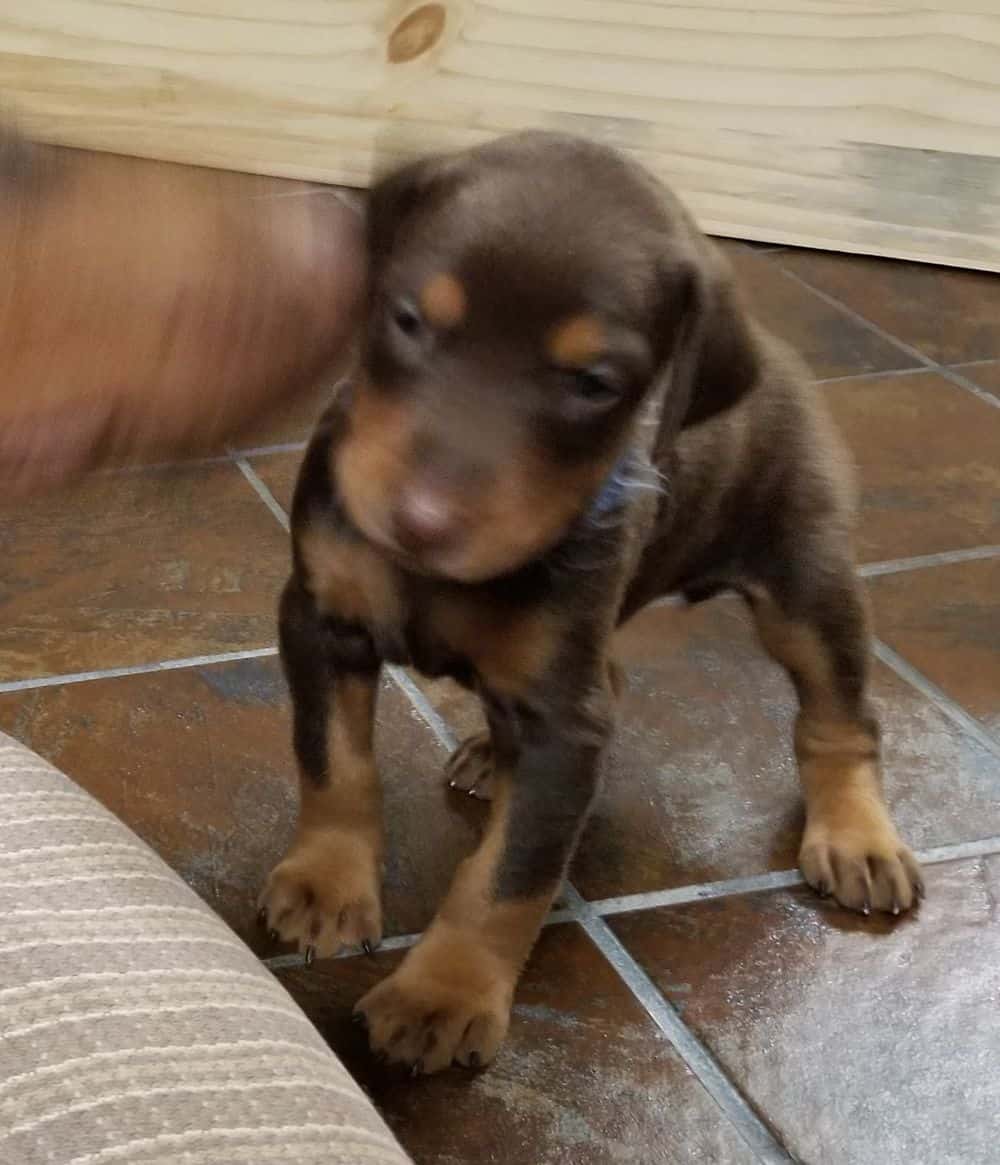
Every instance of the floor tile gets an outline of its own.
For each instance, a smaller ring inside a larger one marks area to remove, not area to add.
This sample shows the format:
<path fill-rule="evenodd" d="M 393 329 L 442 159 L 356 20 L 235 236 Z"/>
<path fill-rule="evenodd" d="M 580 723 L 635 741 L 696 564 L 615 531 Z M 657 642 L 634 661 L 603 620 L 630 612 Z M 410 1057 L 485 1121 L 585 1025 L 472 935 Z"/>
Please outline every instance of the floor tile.
<path fill-rule="evenodd" d="M 956 366 L 954 370 L 986 391 L 1000 402 L 1000 361 L 993 361 L 985 364 L 961 365 Z"/>
<path fill-rule="evenodd" d="M 256 896 L 267 873 L 284 851 L 294 825 L 297 800 L 287 695 L 277 659 L 271 658 L 0 695 L 0 729 L 17 736 L 97 796 L 152 845 L 255 949 L 264 949 L 254 921 Z M 474 847 L 483 811 L 446 790 L 441 777 L 443 752 L 396 686 L 387 680 L 380 696 L 377 745 L 386 792 L 388 847 L 385 880 L 387 933 L 406 933 L 422 928 L 432 916 L 459 860 Z"/>
<path fill-rule="evenodd" d="M 249 460 L 254 470 L 288 514 L 291 510 L 294 489 L 304 453 L 294 452 L 254 457 Z"/>
<path fill-rule="evenodd" d="M 893 344 L 878 336 L 845 313 L 806 291 L 782 271 L 778 263 L 784 256 L 763 254 L 738 246 L 725 249 L 734 268 L 748 308 L 762 324 L 792 345 L 806 361 L 816 378 L 825 378 L 913 367 L 918 362 Z"/>
<path fill-rule="evenodd" d="M 972 547 L 1000 541 L 1000 413 L 967 391 L 931 372 L 897 377 L 876 377 L 825 386 L 822 390 L 859 469 L 861 489 L 861 515 L 857 541 L 860 560 L 866 562 Z"/>
<path fill-rule="evenodd" d="M 1000 1041 L 1000 857 L 933 867 L 928 871 L 928 898 L 917 917 L 896 923 L 850 916 L 802 891 L 747 895 L 613 919 L 614 930 L 795 1155 L 810 1165 L 914 1165 L 992 1165 L 1000 1138 L 1000 1074 L 994 1070 Z"/>
<path fill-rule="evenodd" d="M 991 274 L 891 260 L 803 250 L 782 254 L 780 264 L 813 286 L 833 296 L 881 328 L 940 363 L 948 364 L 971 360 L 1000 358 L 1000 278 Z"/>
<path fill-rule="evenodd" d="M 871 579 L 871 590 L 879 635 L 896 651 L 977 718 L 1000 739 L 1000 557 Z M 1000 761 L 996 761 L 997 795 L 1000 799 Z"/>
<path fill-rule="evenodd" d="M 287 573 L 287 538 L 234 465 L 225 464 L 97 476 L 70 493 L 35 501 L 0 516 L 0 681 L 115 667 L 257 647 L 274 641 L 276 600 Z"/>
<path fill-rule="evenodd" d="M 475 1076 L 457 1070 L 413 1081 L 395 1071 L 377 1068 L 366 1050 L 364 1037 L 349 1019 L 355 1001 L 400 961 L 399 954 L 316 963 L 309 971 L 282 972 L 280 978 L 355 1076 L 362 1082 L 418 1165 L 463 1165 L 470 1162 L 494 1162 L 506 1165 L 695 1165 L 752 1162 L 754 1158 L 583 932 L 573 924 L 546 929 L 519 987 L 510 1035 L 494 1066 Z"/>
<path fill-rule="evenodd" d="M 795 867 L 802 822 L 801 800 L 790 740 L 796 705 L 790 684 L 757 644 L 741 602 L 725 598 L 690 610 L 666 605 L 645 610 L 618 635 L 616 646 L 629 678 L 617 736 L 606 763 L 604 783 L 570 874 L 583 896 L 596 899 Z M 876 666 L 873 695 L 882 726 L 887 794 L 903 836 L 917 848 L 1000 834 L 1000 778 L 995 757 L 959 731 L 933 705 L 886 668 Z M 460 737 L 475 723 L 474 698 L 449 692 L 437 705 Z"/>

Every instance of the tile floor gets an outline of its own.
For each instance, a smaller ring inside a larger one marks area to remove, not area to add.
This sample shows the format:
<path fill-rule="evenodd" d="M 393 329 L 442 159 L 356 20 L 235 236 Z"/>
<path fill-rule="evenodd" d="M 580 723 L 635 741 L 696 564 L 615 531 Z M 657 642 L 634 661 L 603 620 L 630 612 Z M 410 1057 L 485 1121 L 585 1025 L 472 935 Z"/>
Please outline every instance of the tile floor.
<path fill-rule="evenodd" d="M 888 792 L 903 830 L 928 861 L 929 898 L 917 917 L 894 922 L 849 916 L 803 890 L 793 869 L 800 812 L 789 745 L 790 687 L 755 647 L 738 603 L 725 598 L 690 613 L 665 605 L 647 611 L 620 638 L 631 679 L 622 730 L 559 917 L 544 933 L 518 996 L 510 1040 L 494 1069 L 472 1078 L 457 1073 L 411 1083 L 374 1067 L 348 1017 L 353 1003 L 429 919 L 457 860 L 475 843 L 481 809 L 443 789 L 439 776 L 448 741 L 476 720 L 473 708 L 445 684 L 418 688 L 386 678 L 378 732 L 392 840 L 386 891 L 390 941 L 376 959 L 340 958 L 304 969 L 299 958 L 271 951 L 252 921 L 259 881 L 283 850 L 295 812 L 287 702 L 274 651 L 274 604 L 288 561 L 282 517 L 318 396 L 231 456 L 96 477 L 75 492 L 0 515 L 0 724 L 63 767 L 148 839 L 270 964 L 371 1093 L 419 1164 L 575 1165 L 801 1161 L 816 1165 L 988 1165 L 1000 1154 L 1000 355 L 1000 278 L 889 262 L 725 243 L 759 315 L 806 354 L 859 461 L 865 494 L 859 547 L 879 630 L 874 694 L 884 721 Z"/>

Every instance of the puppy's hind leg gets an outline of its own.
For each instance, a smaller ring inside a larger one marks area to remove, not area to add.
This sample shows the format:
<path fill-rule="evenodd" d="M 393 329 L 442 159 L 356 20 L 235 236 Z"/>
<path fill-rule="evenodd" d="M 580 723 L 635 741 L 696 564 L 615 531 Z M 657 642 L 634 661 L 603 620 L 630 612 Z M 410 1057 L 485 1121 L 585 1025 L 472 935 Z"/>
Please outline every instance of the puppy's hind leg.
<path fill-rule="evenodd" d="M 796 755 L 806 803 L 806 825 L 800 852 L 800 866 L 807 881 L 822 894 L 831 894 L 844 906 L 868 914 L 872 908 L 897 914 L 912 907 L 924 891 L 918 864 L 896 831 L 882 793 L 878 726 L 866 703 L 869 654 L 869 631 L 864 597 L 848 557 L 834 562 L 798 555 L 780 586 L 752 587 L 749 597 L 760 639 L 772 657 L 786 668 L 796 688 L 800 706 L 795 733 Z"/>

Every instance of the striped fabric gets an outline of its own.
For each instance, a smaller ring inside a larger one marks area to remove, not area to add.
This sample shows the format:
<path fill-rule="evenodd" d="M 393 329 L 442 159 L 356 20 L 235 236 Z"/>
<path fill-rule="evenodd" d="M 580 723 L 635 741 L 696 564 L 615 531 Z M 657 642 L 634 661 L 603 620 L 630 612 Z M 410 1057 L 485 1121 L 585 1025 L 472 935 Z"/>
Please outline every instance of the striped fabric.
<path fill-rule="evenodd" d="M 7 1165 L 262 1165 L 287 1161 L 302 1165 L 404 1165 L 406 1158 L 363 1094 L 289 996 L 224 924 L 123 824 L 48 764 L 0 734 L 0 1161 Z"/>

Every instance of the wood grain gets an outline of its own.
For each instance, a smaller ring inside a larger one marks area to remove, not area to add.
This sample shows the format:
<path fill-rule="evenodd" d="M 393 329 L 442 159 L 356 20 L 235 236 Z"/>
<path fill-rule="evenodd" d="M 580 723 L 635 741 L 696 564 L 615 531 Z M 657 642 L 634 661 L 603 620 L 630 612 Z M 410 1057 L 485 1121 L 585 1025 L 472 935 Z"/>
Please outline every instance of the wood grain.
<path fill-rule="evenodd" d="M 60 143 L 361 186 L 392 162 L 426 150 L 465 145 L 520 126 L 548 126 L 585 133 L 631 150 L 678 189 L 708 231 L 748 238 L 893 255 L 1000 271 L 1000 0 L 942 0 L 921 4 L 803 0 L 690 0 L 687 4 L 650 0 L 449 0 L 431 3 L 353 0 L 0 0 L 0 96 L 31 132 Z"/>

